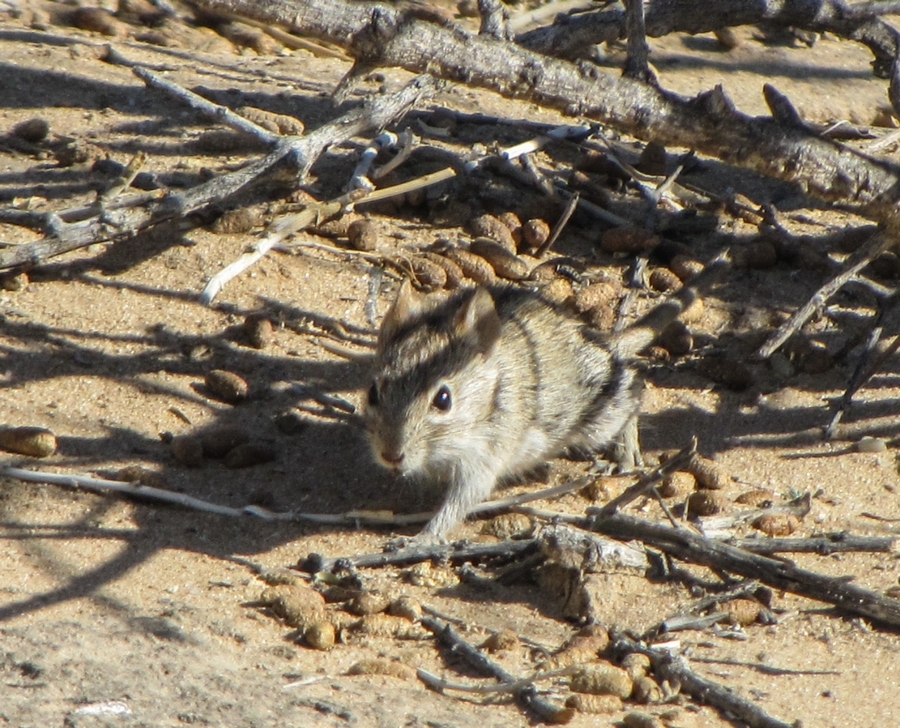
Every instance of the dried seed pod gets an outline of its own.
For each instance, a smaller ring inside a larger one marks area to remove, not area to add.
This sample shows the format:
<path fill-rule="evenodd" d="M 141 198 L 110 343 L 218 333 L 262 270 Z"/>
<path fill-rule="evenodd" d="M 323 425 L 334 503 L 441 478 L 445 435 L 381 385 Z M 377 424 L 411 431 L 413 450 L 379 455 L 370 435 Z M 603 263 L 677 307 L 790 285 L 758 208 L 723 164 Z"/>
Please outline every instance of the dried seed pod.
<path fill-rule="evenodd" d="M 352 632 L 371 637 L 387 637 L 403 639 L 414 639 L 426 634 L 425 630 L 411 625 L 409 621 L 403 618 L 382 613 L 365 615 L 353 624 Z"/>
<path fill-rule="evenodd" d="M 689 330 L 685 324 L 679 320 L 675 320 L 670 323 L 657 338 L 657 344 L 662 347 L 671 355 L 676 357 L 688 354 L 691 350 L 693 346 L 693 338 Z"/>
<path fill-rule="evenodd" d="M 241 116 L 272 132 L 287 136 L 294 135 L 298 136 L 303 134 L 305 128 L 303 122 L 292 116 L 277 113 L 251 106 L 243 106 L 236 109 Z"/>
<path fill-rule="evenodd" d="M 626 253 L 635 254 L 650 250 L 659 244 L 660 240 L 658 236 L 646 229 L 635 227 L 619 227 L 607 230 L 601 235 L 600 246 L 604 251 L 612 253 Z"/>
<path fill-rule="evenodd" d="M 447 282 L 447 275 L 443 267 L 437 263 L 423 256 L 418 256 L 410 260 L 410 264 L 414 275 L 420 285 L 425 289 L 432 290 L 443 288 Z"/>
<path fill-rule="evenodd" d="M 519 513 L 506 513 L 498 516 L 488 521 L 482 526 L 481 533 L 485 535 L 490 535 L 500 539 L 522 538 L 527 537 L 534 531 L 534 523 L 527 515 Z"/>
<path fill-rule="evenodd" d="M 360 661 L 351 666 L 346 674 L 351 675 L 383 675 L 411 681 L 416 679 L 416 671 L 413 667 L 401 662 L 385 658 L 368 658 Z"/>
<path fill-rule="evenodd" d="M 614 695 L 624 699 L 628 698 L 633 690 L 633 681 L 625 670 L 605 663 L 594 665 L 589 665 L 579 669 L 570 678 L 570 689 L 574 692 L 604 695 L 605 694 Z"/>
<path fill-rule="evenodd" d="M 375 250 L 377 246 L 378 236 L 377 228 L 373 222 L 366 218 L 360 218 L 350 223 L 347 228 L 347 235 L 349 243 L 354 249 L 362 251 L 371 251 Z"/>
<path fill-rule="evenodd" d="M 633 652 L 626 655 L 621 661 L 620 665 L 629 675 L 635 681 L 639 678 L 645 676 L 650 671 L 651 665 L 651 659 L 646 655 L 639 652 Z"/>
<path fill-rule="evenodd" d="M 792 514 L 786 513 L 773 513 L 761 516 L 752 523 L 753 527 L 769 536 L 778 537 L 790 536 L 799 526 L 800 522 L 798 518 Z"/>
<path fill-rule="evenodd" d="M 249 391 L 249 386 L 245 380 L 235 373 L 216 369 L 208 372 L 205 379 L 206 388 L 216 397 L 227 403 L 234 404 L 247 398 Z"/>
<path fill-rule="evenodd" d="M 687 255 L 681 254 L 677 254 L 670 260 L 669 267 L 681 281 L 685 283 L 704 269 L 703 263 Z"/>
<path fill-rule="evenodd" d="M 497 277 L 492 266 L 483 258 L 471 252 L 457 248 L 451 248 L 441 253 L 446 257 L 455 263 L 462 271 L 465 277 L 478 283 L 484 285 L 488 285 L 496 283 Z"/>
<path fill-rule="evenodd" d="M 445 288 L 452 290 L 456 289 L 462 284 L 464 277 L 463 271 L 457 264 L 448 258 L 431 252 L 423 252 L 420 256 L 438 265 L 443 269 L 445 276 Z"/>
<path fill-rule="evenodd" d="M 498 215 L 498 219 L 508 228 L 511 234 L 517 250 L 519 249 L 522 244 L 523 234 L 522 223 L 518 215 L 511 211 L 507 211 Z"/>
<path fill-rule="evenodd" d="M 744 391 L 753 384 L 754 378 L 752 373 L 747 367 L 740 363 L 729 359 L 714 357 L 705 357 L 698 362 L 698 368 L 701 373 L 713 381 L 723 385 L 734 391 Z"/>
<path fill-rule="evenodd" d="M 448 567 L 440 565 L 435 565 L 430 562 L 422 562 L 411 567 L 403 573 L 406 578 L 412 585 L 432 588 L 449 587 L 456 586 L 459 582 L 459 578 L 454 570 Z"/>
<path fill-rule="evenodd" d="M 554 280 L 562 277 L 568 280 L 572 277 L 564 274 L 560 271 L 570 270 L 576 273 L 582 273 L 584 270 L 584 264 L 575 259 L 566 257 L 556 257 L 539 264 L 532 269 L 529 275 L 530 280 L 541 282 Z"/>
<path fill-rule="evenodd" d="M 557 277 L 541 287 L 540 291 L 543 298 L 552 303 L 562 306 L 567 306 L 574 303 L 574 297 L 573 288 L 571 282 L 564 278 Z"/>
<path fill-rule="evenodd" d="M 726 28 L 728 27 L 715 30 L 714 35 L 719 43 L 727 50 L 733 50 L 741 45 L 741 41 L 732 28 Z"/>
<path fill-rule="evenodd" d="M 508 629 L 503 629 L 492 634 L 479 646 L 491 653 L 512 650 L 519 646 L 520 642 L 519 638 L 515 631 Z"/>
<path fill-rule="evenodd" d="M 480 237 L 474 239 L 470 244 L 469 248 L 470 252 L 484 258 L 492 267 L 498 276 L 511 280 L 520 280 L 528 276 L 528 266 L 513 253 L 509 252 L 504 246 L 488 238 Z"/>
<path fill-rule="evenodd" d="M 73 11 L 70 17 L 71 24 L 75 27 L 109 36 L 118 36 L 121 25 L 111 14 L 109 11 L 99 7 L 94 7 L 87 6 L 77 8 Z"/>
<path fill-rule="evenodd" d="M 42 117 L 34 117 L 18 123 L 10 130 L 10 135 L 17 138 L 30 143 L 36 144 L 45 139 L 49 132 L 50 126 L 48 121 Z"/>
<path fill-rule="evenodd" d="M 634 680 L 633 698 L 637 703 L 646 704 L 657 703 L 662 702 L 664 697 L 663 692 L 659 685 L 650 677 L 643 675 Z"/>
<path fill-rule="evenodd" d="M 29 284 L 29 278 L 27 272 L 21 271 L 10 271 L 0 274 L 0 289 L 13 292 L 22 290 Z"/>
<path fill-rule="evenodd" d="M 655 142 L 649 142 L 645 146 L 641 153 L 635 168 L 648 175 L 661 176 L 666 176 L 666 167 L 667 157 L 666 150 L 664 146 Z"/>
<path fill-rule="evenodd" d="M 302 583 L 296 582 L 288 584 L 282 584 L 266 588 L 260 596 L 259 601 L 265 606 L 269 607 L 275 615 L 282 619 L 288 626 L 300 629 L 305 631 L 312 624 L 326 620 L 325 601 L 321 594 Z"/>
<path fill-rule="evenodd" d="M 681 279 L 673 272 L 667 268 L 655 268 L 650 273 L 648 279 L 649 287 L 658 292 L 667 293 L 679 289 L 682 284 Z"/>
<path fill-rule="evenodd" d="M 665 728 L 663 723 L 657 717 L 641 712 L 633 711 L 625 715 L 621 722 L 625 728 Z"/>
<path fill-rule="evenodd" d="M 422 616 L 423 612 L 421 603 L 413 597 L 407 595 L 403 595 L 391 601 L 388 609 L 388 613 L 394 616 L 401 617 L 411 622 L 415 622 Z"/>
<path fill-rule="evenodd" d="M 363 591 L 355 597 L 347 604 L 346 608 L 350 613 L 362 616 L 385 612 L 390 604 L 390 599 L 385 595 L 370 591 Z"/>
<path fill-rule="evenodd" d="M 725 471 L 723 467 L 714 461 L 695 453 L 690 459 L 685 469 L 693 475 L 696 479 L 698 487 L 710 490 L 719 490 L 724 488 L 731 483 L 731 476 Z"/>
<path fill-rule="evenodd" d="M 536 251 L 546 242 L 550 235 L 551 230 L 549 224 L 545 221 L 539 218 L 532 218 L 525 223 L 522 227 L 522 247 L 524 251 Z"/>
<path fill-rule="evenodd" d="M 760 270 L 774 267 L 778 261 L 778 256 L 776 248 L 770 240 L 757 240 L 749 243 L 741 249 L 736 250 L 735 263 L 737 266 Z"/>
<path fill-rule="evenodd" d="M 618 296 L 618 288 L 612 283 L 608 281 L 598 281 L 581 288 L 575 292 L 574 303 L 576 309 L 580 314 L 603 306 L 608 306 L 616 301 Z"/>
<path fill-rule="evenodd" d="M 681 471 L 677 471 L 668 474 L 658 488 L 660 495 L 664 498 L 676 498 L 682 500 L 695 490 L 697 485 L 695 478 L 691 473 Z"/>
<path fill-rule="evenodd" d="M 605 502 L 617 497 L 623 493 L 634 481 L 633 476 L 606 476 L 596 478 L 590 483 L 579 491 L 580 495 L 593 502 Z"/>
<path fill-rule="evenodd" d="M 216 234 L 240 234 L 247 233 L 255 227 L 261 224 L 264 220 L 264 215 L 261 209 L 244 207 L 226 211 L 215 220 L 210 227 L 211 231 Z"/>
<path fill-rule="evenodd" d="M 251 443 L 238 444 L 225 455 L 223 462 L 225 466 L 232 469 L 236 469 L 254 466 L 271 462 L 277 459 L 277 450 L 272 447 L 264 445 Z"/>
<path fill-rule="evenodd" d="M 248 342 L 254 348 L 262 350 L 268 347 L 272 343 L 274 336 L 272 323 L 266 315 L 261 313 L 255 313 L 247 316 L 243 323 L 244 334 Z"/>
<path fill-rule="evenodd" d="M 737 598 L 729 600 L 720 604 L 718 609 L 727 613 L 729 623 L 743 626 L 747 626 L 756 622 L 759 616 L 761 609 L 760 604 L 754 600 Z"/>
<path fill-rule="evenodd" d="M 720 493 L 716 491 L 704 490 L 700 490 L 694 492 L 689 496 L 687 506 L 690 513 L 697 516 L 708 516 L 715 515 L 723 511 L 728 505 L 727 499 Z"/>
<path fill-rule="evenodd" d="M 38 458 L 48 457 L 56 451 L 57 443 L 56 437 L 51 430 L 40 427 L 24 426 L 8 428 L 0 430 L 0 449 L 10 452 Z"/>
<path fill-rule="evenodd" d="M 600 331 L 608 331 L 612 329 L 617 319 L 618 315 L 612 304 L 608 304 L 593 308 L 585 314 L 591 326 Z"/>
<path fill-rule="evenodd" d="M 614 695 L 603 695 L 581 694 L 580 693 L 569 696 L 566 701 L 565 705 L 581 713 L 590 714 L 606 714 L 615 713 L 621 711 L 623 706 L 621 698 Z"/>
<path fill-rule="evenodd" d="M 736 497 L 734 502 L 738 504 L 745 505 L 757 508 L 762 508 L 771 506 L 775 499 L 775 495 L 772 491 L 764 489 L 758 489 L 745 492 Z"/>
<path fill-rule="evenodd" d="M 484 214 L 475 218 L 471 222 L 469 228 L 473 236 L 487 238 L 501 246 L 508 253 L 515 255 L 516 251 L 516 244 L 511 231 L 503 222 L 493 215 Z"/>
<path fill-rule="evenodd" d="M 680 316 L 680 320 L 686 324 L 697 323 L 702 317 L 704 312 L 705 306 L 702 298 L 696 297 L 690 305 L 681 312 Z"/>
<path fill-rule="evenodd" d="M 203 446 L 200 438 L 192 435 L 185 435 L 176 437 L 172 441 L 172 449 L 174 457 L 180 463 L 189 467 L 196 467 L 202 464 L 203 460 Z"/>
<path fill-rule="evenodd" d="M 330 219 L 321 223 L 314 228 L 315 233 L 319 235 L 331 238 L 344 238 L 349 237 L 349 227 L 355 221 L 365 219 L 355 213 L 347 213 L 336 218 Z M 311 205 L 316 203 L 315 199 L 311 197 L 308 199 L 297 200 L 296 202 L 307 205 Z"/>
<path fill-rule="evenodd" d="M 303 638 L 306 644 L 315 649 L 324 651 L 332 648 L 336 642 L 336 630 L 334 624 L 326 620 L 318 620 L 308 625 L 303 634 Z"/>

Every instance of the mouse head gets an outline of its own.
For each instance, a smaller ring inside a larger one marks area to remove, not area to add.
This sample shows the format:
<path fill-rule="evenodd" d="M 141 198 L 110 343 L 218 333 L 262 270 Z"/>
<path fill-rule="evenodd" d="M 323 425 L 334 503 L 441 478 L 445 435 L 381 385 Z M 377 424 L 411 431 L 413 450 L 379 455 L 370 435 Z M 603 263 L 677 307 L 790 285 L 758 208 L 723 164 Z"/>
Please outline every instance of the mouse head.
<path fill-rule="evenodd" d="M 478 425 L 489 413 L 497 382 L 497 370 L 491 358 L 500 336 L 500 321 L 491 293 L 485 288 L 467 289 L 436 303 L 417 294 L 406 280 L 386 315 L 380 332 L 375 362 L 375 374 L 368 391 L 365 418 L 374 455 L 381 464 L 402 473 L 436 473 L 452 465 L 471 445 L 478 432 Z"/>

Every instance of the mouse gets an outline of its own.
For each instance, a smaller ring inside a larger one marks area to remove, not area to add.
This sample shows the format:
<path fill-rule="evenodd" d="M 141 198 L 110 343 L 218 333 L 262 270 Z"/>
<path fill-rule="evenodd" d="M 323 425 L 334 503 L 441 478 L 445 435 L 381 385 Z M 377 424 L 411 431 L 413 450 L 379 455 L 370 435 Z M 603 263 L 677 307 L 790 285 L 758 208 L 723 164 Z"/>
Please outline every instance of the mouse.
<path fill-rule="evenodd" d="M 592 328 L 532 289 L 511 285 L 481 285 L 460 289 L 447 296 L 420 294 L 406 278 L 381 323 L 374 360 L 374 374 L 366 395 L 363 417 L 372 453 L 378 463 L 403 477 L 439 485 L 445 492 L 443 503 L 417 538 L 424 541 L 443 541 L 477 504 L 487 500 L 496 486 L 524 474 L 569 450 L 597 453 L 621 440 L 636 442 L 637 420 L 643 386 L 635 363 L 638 354 L 717 277 L 726 259 L 723 254 L 685 285 L 621 332 L 611 333 Z"/>

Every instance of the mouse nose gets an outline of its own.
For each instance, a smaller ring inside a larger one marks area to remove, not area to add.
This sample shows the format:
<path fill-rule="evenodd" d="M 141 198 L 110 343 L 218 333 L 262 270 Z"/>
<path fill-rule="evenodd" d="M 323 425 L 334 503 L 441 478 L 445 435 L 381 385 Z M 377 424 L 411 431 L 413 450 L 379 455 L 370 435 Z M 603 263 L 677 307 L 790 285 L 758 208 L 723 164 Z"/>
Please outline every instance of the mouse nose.
<path fill-rule="evenodd" d="M 400 453 L 387 451 L 382 451 L 381 456 L 384 462 L 395 469 L 400 466 L 404 459 L 404 455 L 401 451 Z"/>

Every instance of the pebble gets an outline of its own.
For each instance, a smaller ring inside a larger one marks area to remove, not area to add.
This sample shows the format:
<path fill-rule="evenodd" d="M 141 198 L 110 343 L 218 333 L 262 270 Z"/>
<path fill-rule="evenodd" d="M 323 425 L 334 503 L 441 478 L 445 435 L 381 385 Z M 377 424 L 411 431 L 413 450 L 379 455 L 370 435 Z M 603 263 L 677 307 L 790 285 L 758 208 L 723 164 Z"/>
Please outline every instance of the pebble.
<path fill-rule="evenodd" d="M 887 449 L 887 445 L 885 439 L 868 436 L 865 436 L 858 441 L 856 448 L 858 452 L 869 453 L 876 453 L 885 452 Z"/>
<path fill-rule="evenodd" d="M 35 144 L 45 139 L 49 132 L 50 126 L 48 121 L 41 117 L 34 117 L 16 124 L 11 130 L 10 135 L 30 143 Z"/>
<path fill-rule="evenodd" d="M 255 313 L 247 316 L 244 321 L 243 326 L 244 333 L 248 342 L 253 348 L 261 350 L 266 348 L 272 344 L 274 337 L 274 333 L 272 323 L 266 315 L 261 313 Z"/>
<path fill-rule="evenodd" d="M 371 220 L 364 218 L 352 221 L 347 228 L 347 236 L 352 248 L 362 251 L 373 251 L 376 249 L 378 240 L 378 233 L 375 225 Z"/>

